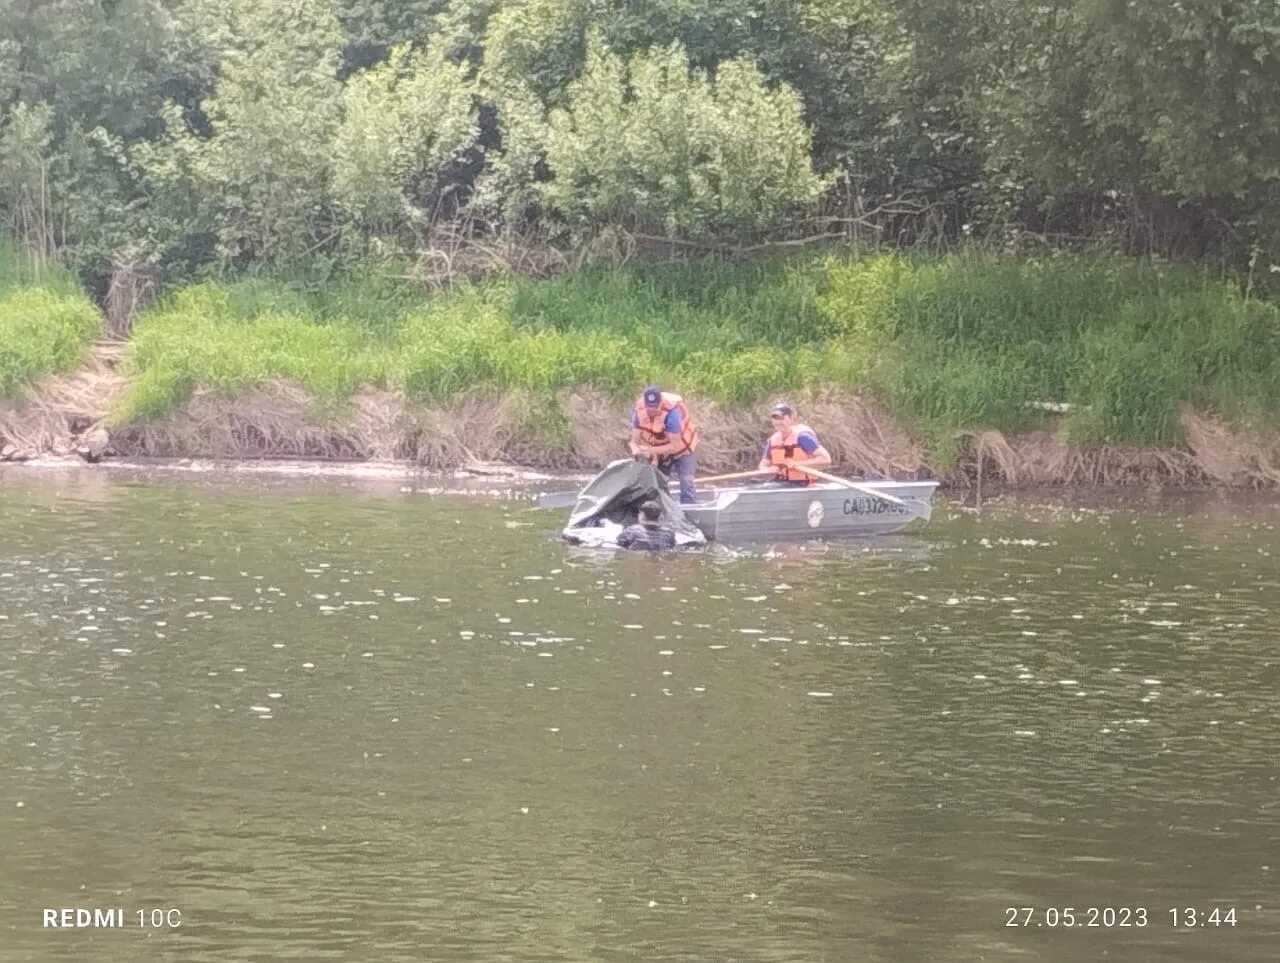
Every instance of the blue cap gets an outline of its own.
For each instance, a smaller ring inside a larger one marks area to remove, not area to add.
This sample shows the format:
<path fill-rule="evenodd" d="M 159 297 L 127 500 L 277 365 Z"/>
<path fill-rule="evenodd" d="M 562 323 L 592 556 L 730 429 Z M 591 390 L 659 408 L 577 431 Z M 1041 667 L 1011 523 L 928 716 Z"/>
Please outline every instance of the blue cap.
<path fill-rule="evenodd" d="M 646 407 L 658 407 L 661 403 L 661 389 L 656 385 L 649 385 L 644 389 L 643 396 L 643 402 Z"/>
<path fill-rule="evenodd" d="M 784 415 L 793 415 L 793 410 L 789 403 L 782 401 L 778 401 L 773 407 L 771 414 Z"/>

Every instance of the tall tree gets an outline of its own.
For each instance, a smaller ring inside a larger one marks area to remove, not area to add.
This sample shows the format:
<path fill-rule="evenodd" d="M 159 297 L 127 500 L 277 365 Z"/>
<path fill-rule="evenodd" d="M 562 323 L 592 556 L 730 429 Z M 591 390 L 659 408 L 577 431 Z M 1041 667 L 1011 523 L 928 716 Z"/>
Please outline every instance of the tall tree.
<path fill-rule="evenodd" d="M 382 234 L 405 233 L 414 222 L 426 222 L 447 193 L 458 186 L 449 176 L 453 166 L 466 162 L 478 139 L 477 109 L 473 83 L 465 76 L 465 68 L 446 61 L 438 50 L 413 53 L 404 47 L 394 49 L 388 62 L 349 78 L 344 95 L 344 116 L 334 143 L 335 199 L 354 225 Z"/>
<path fill-rule="evenodd" d="M 323 242 L 330 230 L 331 145 L 340 120 L 342 87 L 337 76 L 343 36 L 327 0 L 229 0 L 227 13 L 232 39 L 224 50 L 214 95 L 201 105 L 211 130 L 207 139 L 191 130 L 173 132 L 166 171 L 178 171 L 194 179 L 200 198 L 213 211 L 222 259 L 249 257 L 276 260 L 297 256 Z"/>

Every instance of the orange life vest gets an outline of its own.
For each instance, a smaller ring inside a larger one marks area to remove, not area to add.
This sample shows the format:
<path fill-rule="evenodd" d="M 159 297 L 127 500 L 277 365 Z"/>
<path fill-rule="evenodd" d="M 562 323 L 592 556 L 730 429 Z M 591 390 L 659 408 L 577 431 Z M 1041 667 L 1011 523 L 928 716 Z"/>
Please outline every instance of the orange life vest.
<path fill-rule="evenodd" d="M 661 405 L 652 414 L 645 408 L 642 395 L 638 396 L 634 408 L 636 425 L 641 432 L 643 444 L 657 446 L 666 444 L 669 440 L 665 425 L 667 414 L 673 409 L 677 409 L 681 416 L 681 432 L 679 438 L 683 445 L 677 450 L 663 455 L 662 458 L 673 458 L 696 449 L 698 433 L 692 421 L 688 408 L 680 395 L 667 392 L 661 392 Z"/>
<path fill-rule="evenodd" d="M 790 442 L 784 443 L 781 432 L 774 432 L 768 440 L 768 462 L 778 467 L 776 477 L 778 481 L 801 482 L 811 486 L 817 479 L 813 476 L 801 471 L 782 466 L 785 459 L 797 462 L 812 460 L 814 456 L 806 452 L 798 445 L 798 436 L 806 431 L 816 439 L 817 435 L 811 428 L 802 424 L 792 424 Z"/>

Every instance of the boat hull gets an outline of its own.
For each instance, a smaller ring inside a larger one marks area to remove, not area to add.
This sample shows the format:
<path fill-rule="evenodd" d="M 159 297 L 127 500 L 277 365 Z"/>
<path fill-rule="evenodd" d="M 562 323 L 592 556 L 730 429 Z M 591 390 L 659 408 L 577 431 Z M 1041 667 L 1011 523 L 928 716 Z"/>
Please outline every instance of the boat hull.
<path fill-rule="evenodd" d="M 939 483 L 932 481 L 868 481 L 858 483 L 897 497 L 906 504 L 901 505 L 829 482 L 807 487 L 771 484 L 723 489 L 700 493 L 697 503 L 680 506 L 686 515 L 710 540 L 732 542 L 868 536 L 898 532 L 913 522 L 927 522 L 931 514 L 930 500 Z"/>

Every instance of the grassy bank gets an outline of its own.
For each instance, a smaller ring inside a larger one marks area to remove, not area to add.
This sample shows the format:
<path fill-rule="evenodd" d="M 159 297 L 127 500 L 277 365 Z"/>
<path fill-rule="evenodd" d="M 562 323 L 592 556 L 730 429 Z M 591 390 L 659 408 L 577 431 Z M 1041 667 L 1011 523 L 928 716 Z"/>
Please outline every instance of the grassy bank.
<path fill-rule="evenodd" d="M 86 348 L 99 332 L 100 315 L 69 273 L 56 265 L 38 269 L 0 233 L 0 400 L 12 396 L 19 387 L 45 375 L 73 369 L 83 358 Z"/>
<path fill-rule="evenodd" d="M 903 428 L 929 467 L 945 473 L 965 451 L 959 439 L 993 431 L 1011 436 L 1045 423 L 1037 402 L 1067 402 L 1070 413 L 1052 424 L 1059 445 L 1148 445 L 1201 450 L 1185 412 L 1187 404 L 1241 438 L 1275 435 L 1280 419 L 1280 307 L 1195 266 L 1062 252 L 1012 260 L 976 250 L 940 257 L 882 254 L 855 260 L 828 253 L 736 264 L 713 260 L 597 268 L 550 280 L 505 278 L 429 296 L 408 282 L 372 274 L 347 280 L 255 277 L 188 285 L 170 293 L 138 319 L 115 386 L 97 414 L 86 404 L 74 420 L 95 422 L 110 402 L 109 423 L 133 435 L 139 450 L 183 454 L 195 435 L 173 429 L 172 418 L 186 409 L 188 428 L 234 419 L 225 439 L 206 440 L 201 451 L 326 452 L 392 452 L 443 464 L 470 450 L 464 422 L 490 419 L 488 451 L 547 464 L 585 463 L 614 455 L 626 407 L 640 385 L 653 379 L 688 394 L 700 405 L 720 461 L 756 444 L 760 402 L 777 397 L 875 400 L 874 409 Z M 35 275 L 14 250 L 0 245 L 0 395 L 77 364 L 98 328 L 98 314 L 70 277 L 55 269 Z M 859 418 L 852 411 L 806 400 L 804 410 L 836 444 Z M 331 426 L 364 426 L 331 444 Z M 203 407 L 197 419 L 187 409 L 198 388 Z M 1265 457 L 1251 477 L 1272 477 Z"/>
<path fill-rule="evenodd" d="M 1028 402 L 1068 402 L 1067 433 L 1072 441 L 1169 444 L 1180 441 L 1179 405 L 1186 401 L 1241 425 L 1273 424 L 1280 414 L 1280 309 L 1192 266 L 1073 254 L 1014 261 L 976 252 L 938 258 L 813 256 L 743 265 L 712 261 L 592 270 L 552 280 L 507 279 L 427 298 L 404 283 L 376 278 L 318 285 L 258 279 L 195 285 L 175 292 L 137 321 L 129 363 L 136 379 L 113 413 L 118 424 L 158 417 L 180 404 L 197 384 L 233 393 L 280 377 L 299 382 L 325 411 L 336 411 L 362 384 L 426 402 L 444 402 L 473 391 L 518 392 L 536 406 L 563 387 L 594 385 L 622 405 L 648 379 L 724 404 L 746 404 L 781 393 L 868 392 L 880 397 L 942 456 L 957 431 L 987 428 L 1016 433 L 1043 416 Z"/>

